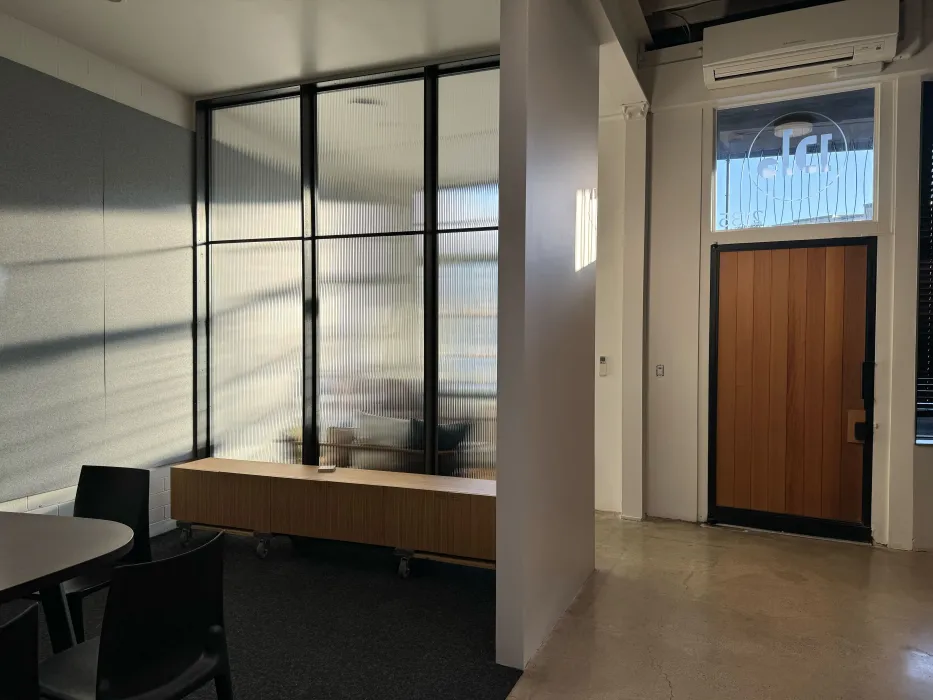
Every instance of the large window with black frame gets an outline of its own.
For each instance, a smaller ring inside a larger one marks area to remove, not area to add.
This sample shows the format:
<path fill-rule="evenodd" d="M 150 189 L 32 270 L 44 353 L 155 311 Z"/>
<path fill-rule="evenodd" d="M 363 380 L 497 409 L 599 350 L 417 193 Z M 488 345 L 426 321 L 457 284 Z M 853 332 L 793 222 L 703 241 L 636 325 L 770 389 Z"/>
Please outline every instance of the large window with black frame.
<path fill-rule="evenodd" d="M 921 141 L 920 196 L 918 255 L 918 286 L 916 410 L 916 436 L 918 442 L 933 443 L 933 82 L 924 82 L 923 87 Z"/>
<path fill-rule="evenodd" d="M 498 163 L 499 77 L 497 63 L 486 61 L 302 86 L 292 91 L 200 103 L 200 176 L 204 215 L 198 218 L 200 247 L 196 304 L 205 319 L 199 352 L 199 441 L 213 456 L 495 479 L 498 243 Z"/>

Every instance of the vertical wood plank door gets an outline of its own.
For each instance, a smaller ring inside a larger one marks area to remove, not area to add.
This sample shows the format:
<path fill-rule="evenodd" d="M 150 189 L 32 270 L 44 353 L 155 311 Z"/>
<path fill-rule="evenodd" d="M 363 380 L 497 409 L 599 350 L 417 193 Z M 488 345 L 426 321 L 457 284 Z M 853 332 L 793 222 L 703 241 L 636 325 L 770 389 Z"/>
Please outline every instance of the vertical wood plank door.
<path fill-rule="evenodd" d="M 844 239 L 829 241 L 714 247 L 711 339 L 710 518 L 715 521 L 863 540 L 870 536 L 867 492 L 871 465 L 871 430 L 854 437 L 853 420 L 871 426 L 874 387 L 865 385 L 864 367 L 873 367 L 875 239 Z"/>

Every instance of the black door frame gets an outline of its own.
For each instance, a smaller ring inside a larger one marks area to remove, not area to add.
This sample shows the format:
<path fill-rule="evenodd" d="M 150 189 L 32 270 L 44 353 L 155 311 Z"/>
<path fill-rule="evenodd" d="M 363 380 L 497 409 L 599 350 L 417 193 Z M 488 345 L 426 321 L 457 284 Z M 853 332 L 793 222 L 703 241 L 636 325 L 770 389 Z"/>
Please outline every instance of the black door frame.
<path fill-rule="evenodd" d="M 872 541 L 871 510 L 874 421 L 877 266 L 877 237 L 839 238 L 712 245 L 711 256 L 709 389 L 708 478 L 708 522 L 713 525 L 719 523 L 838 539 L 868 542 Z M 716 505 L 716 449 L 718 394 L 719 287 L 720 253 L 725 252 L 823 247 L 845 247 L 866 245 L 868 256 L 866 299 L 866 345 L 862 376 L 862 394 L 865 404 L 866 422 L 869 427 L 863 451 L 862 504 L 862 522 L 858 523 L 721 506 Z"/>

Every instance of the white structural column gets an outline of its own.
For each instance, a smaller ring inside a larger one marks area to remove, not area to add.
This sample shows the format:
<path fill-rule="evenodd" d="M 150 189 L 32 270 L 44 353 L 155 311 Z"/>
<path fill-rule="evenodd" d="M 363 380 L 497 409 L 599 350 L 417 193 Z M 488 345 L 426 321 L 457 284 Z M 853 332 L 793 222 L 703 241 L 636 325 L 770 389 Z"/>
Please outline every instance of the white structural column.
<path fill-rule="evenodd" d="M 625 106 L 624 113 L 626 122 L 625 159 L 624 219 L 622 293 L 622 424 L 621 447 L 622 517 L 639 520 L 645 515 L 644 494 L 644 458 L 645 372 L 644 357 L 645 341 L 646 219 L 647 197 L 647 124 L 648 104 Z"/>
<path fill-rule="evenodd" d="M 594 569 L 594 372 L 595 264 L 576 270 L 575 239 L 578 193 L 597 187 L 598 145 L 598 42 L 573 0 L 502 0 L 501 33 L 500 238 L 499 306 L 499 393 L 497 535 L 497 661 L 523 669 Z"/>
<path fill-rule="evenodd" d="M 596 465 L 595 500 L 597 510 L 619 513 L 625 518 L 639 520 L 644 517 L 644 366 L 646 251 L 645 247 L 647 152 L 647 103 L 622 105 L 617 114 L 602 115 L 599 130 L 599 256 L 597 261 L 596 350 L 598 356 L 606 360 L 605 372 L 596 367 L 596 422 L 595 437 Z"/>

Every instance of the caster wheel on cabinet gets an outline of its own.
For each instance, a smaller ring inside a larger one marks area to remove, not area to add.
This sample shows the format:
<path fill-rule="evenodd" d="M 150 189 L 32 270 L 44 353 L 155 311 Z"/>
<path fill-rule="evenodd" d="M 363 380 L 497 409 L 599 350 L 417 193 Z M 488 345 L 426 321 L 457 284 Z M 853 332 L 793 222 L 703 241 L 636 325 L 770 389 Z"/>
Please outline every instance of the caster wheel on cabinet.
<path fill-rule="evenodd" d="M 256 550 L 256 555 L 261 559 L 265 559 L 269 553 L 269 549 L 268 542 L 262 539 L 257 545 Z"/>
<path fill-rule="evenodd" d="M 403 557 L 399 563 L 398 572 L 398 576 L 403 579 L 409 578 L 411 574 L 411 563 L 409 558 Z"/>
<path fill-rule="evenodd" d="M 182 546 L 186 547 L 190 544 L 192 537 L 192 531 L 190 527 L 182 527 L 180 534 L 180 541 Z"/>

